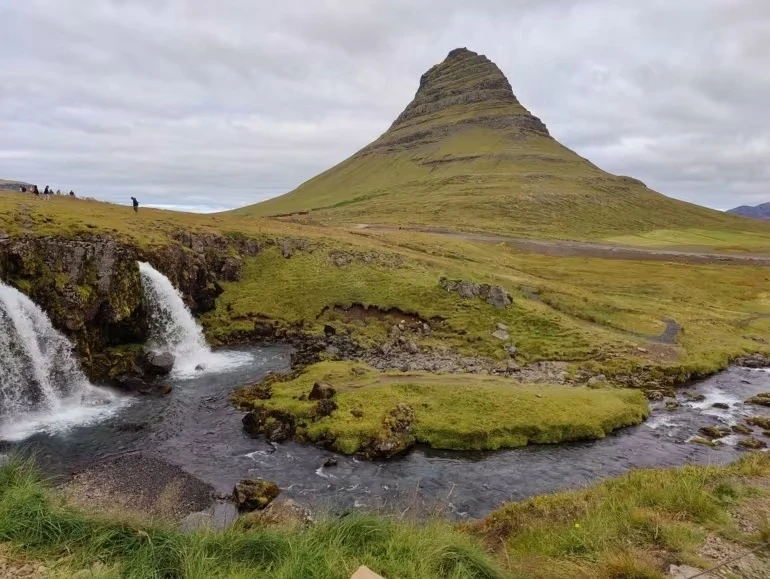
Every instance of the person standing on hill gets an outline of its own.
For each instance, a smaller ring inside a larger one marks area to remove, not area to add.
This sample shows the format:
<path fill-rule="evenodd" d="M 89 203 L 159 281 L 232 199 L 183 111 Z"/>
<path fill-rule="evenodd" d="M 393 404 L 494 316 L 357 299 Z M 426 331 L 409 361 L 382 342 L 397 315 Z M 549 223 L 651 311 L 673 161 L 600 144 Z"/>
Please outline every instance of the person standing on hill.
<path fill-rule="evenodd" d="M 43 198 L 46 202 L 47 201 L 49 200 L 49 196 L 51 193 L 51 189 L 50 191 L 49 186 L 46 186 L 43 193 Z"/>
<path fill-rule="evenodd" d="M 137 213 L 138 213 L 139 203 L 135 197 L 131 197 L 134 211 Z"/>
<path fill-rule="evenodd" d="M 72 189 L 69 193 L 70 198 L 71 197 L 75 197 L 75 194 L 73 190 Z"/>

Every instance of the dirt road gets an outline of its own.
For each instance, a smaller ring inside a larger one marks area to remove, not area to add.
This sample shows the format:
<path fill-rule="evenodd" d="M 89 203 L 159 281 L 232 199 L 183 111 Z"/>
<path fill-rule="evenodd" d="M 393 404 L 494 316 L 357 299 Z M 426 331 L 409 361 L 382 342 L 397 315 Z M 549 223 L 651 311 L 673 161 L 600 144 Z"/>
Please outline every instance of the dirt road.
<path fill-rule="evenodd" d="M 505 243 L 514 248 L 544 255 L 559 256 L 593 257 L 598 258 L 628 260 L 665 261 L 688 263 L 770 266 L 770 254 L 754 253 L 726 253 L 666 248 L 639 247 L 607 243 L 572 241 L 527 239 L 487 234 L 479 234 L 460 232 L 439 228 L 417 227 L 403 227 L 381 224 L 357 224 L 356 229 L 384 230 L 391 231 L 399 230 L 434 234 L 473 241 L 488 243 Z"/>

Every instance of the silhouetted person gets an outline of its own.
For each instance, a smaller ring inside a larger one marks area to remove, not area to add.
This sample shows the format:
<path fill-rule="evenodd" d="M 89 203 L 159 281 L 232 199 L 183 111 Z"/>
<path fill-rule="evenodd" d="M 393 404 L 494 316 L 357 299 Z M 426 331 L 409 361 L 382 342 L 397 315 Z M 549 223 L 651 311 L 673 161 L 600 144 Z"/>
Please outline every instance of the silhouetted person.
<path fill-rule="evenodd" d="M 38 185 L 33 185 L 32 189 L 32 193 L 36 196 L 39 196 L 40 194 L 39 190 L 37 186 Z"/>
<path fill-rule="evenodd" d="M 51 193 L 51 189 L 50 191 L 49 186 L 46 186 L 43 193 L 43 198 L 46 202 L 47 201 L 49 200 L 49 196 Z"/>
<path fill-rule="evenodd" d="M 27 191 L 26 187 L 25 186 L 21 186 L 20 189 L 22 193 L 26 193 Z"/>
<path fill-rule="evenodd" d="M 75 195 L 74 191 L 71 190 L 69 193 L 69 196 L 74 197 L 75 197 Z"/>
<path fill-rule="evenodd" d="M 131 197 L 134 211 L 138 213 L 139 203 L 135 197 Z"/>
<path fill-rule="evenodd" d="M 56 194 L 58 196 L 62 195 L 61 194 L 61 190 L 59 189 L 57 189 Z"/>

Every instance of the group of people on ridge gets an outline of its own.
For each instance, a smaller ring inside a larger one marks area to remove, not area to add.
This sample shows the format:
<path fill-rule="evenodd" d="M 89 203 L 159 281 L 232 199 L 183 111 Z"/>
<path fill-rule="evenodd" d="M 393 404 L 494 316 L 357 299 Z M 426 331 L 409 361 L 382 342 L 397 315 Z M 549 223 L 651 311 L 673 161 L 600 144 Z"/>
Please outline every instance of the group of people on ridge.
<path fill-rule="evenodd" d="M 53 189 L 48 186 L 47 185 L 42 193 L 39 190 L 37 185 L 32 185 L 29 191 L 34 195 L 38 197 L 41 195 L 43 196 L 43 200 L 48 200 L 50 195 L 62 195 L 61 190 L 58 190 L 54 193 Z M 20 188 L 22 193 L 26 193 L 28 190 L 26 186 L 21 186 Z M 75 197 L 75 194 L 72 190 L 68 193 L 70 197 Z"/>

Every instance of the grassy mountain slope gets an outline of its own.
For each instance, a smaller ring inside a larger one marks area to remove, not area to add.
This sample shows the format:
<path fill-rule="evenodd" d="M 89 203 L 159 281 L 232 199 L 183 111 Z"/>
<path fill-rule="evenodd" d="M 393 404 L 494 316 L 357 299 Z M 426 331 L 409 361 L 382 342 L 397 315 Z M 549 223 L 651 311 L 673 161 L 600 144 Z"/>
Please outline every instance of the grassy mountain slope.
<path fill-rule="evenodd" d="M 340 164 L 315 177 L 286 195 L 232 212 L 241 216 L 266 216 L 311 210 L 311 219 L 347 223 L 389 223 L 401 225 L 428 225 L 538 237 L 598 239 L 665 229 L 741 230 L 770 232 L 770 228 L 729 215 L 665 197 L 635 179 L 608 174 L 553 139 L 544 124 L 518 102 L 502 72 L 490 60 L 464 49 L 458 49 L 424 75 L 414 99 L 383 136 Z"/>

